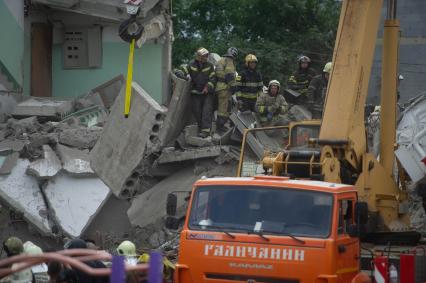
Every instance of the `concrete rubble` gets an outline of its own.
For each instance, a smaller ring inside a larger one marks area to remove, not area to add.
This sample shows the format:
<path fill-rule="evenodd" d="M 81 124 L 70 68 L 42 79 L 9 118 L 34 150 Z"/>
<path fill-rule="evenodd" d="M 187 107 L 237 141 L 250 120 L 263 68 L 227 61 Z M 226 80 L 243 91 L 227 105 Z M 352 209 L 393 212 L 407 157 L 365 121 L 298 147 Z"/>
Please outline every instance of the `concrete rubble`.
<path fill-rule="evenodd" d="M 44 190 L 48 204 L 53 213 L 55 219 L 65 234 L 72 237 L 79 237 L 88 226 L 107 199 L 110 193 L 109 188 L 98 178 L 74 178 L 65 174 L 59 174 L 54 179 L 49 182 Z"/>
<path fill-rule="evenodd" d="M 190 117 L 190 113 L 189 109 L 190 105 L 190 95 L 189 91 L 191 83 L 188 81 L 179 78 L 172 74 L 173 87 L 173 93 L 170 102 L 169 102 L 167 114 L 164 120 L 163 126 L 159 133 L 158 137 L 162 146 L 166 146 L 170 141 L 177 138 L 186 124 Z"/>
<path fill-rule="evenodd" d="M 72 148 L 62 145 L 58 144 L 56 149 L 60 158 L 62 162 L 62 168 L 68 173 L 75 176 L 84 177 L 95 176 L 94 172 L 90 166 L 90 161 L 89 152 Z"/>
<path fill-rule="evenodd" d="M 111 110 L 109 118 L 104 128 L 102 135 L 90 153 L 91 167 L 97 174 L 108 186 L 116 196 L 125 198 L 132 194 L 135 189 L 140 174 L 138 167 L 145 155 L 159 144 L 158 134 L 164 120 L 165 110 L 142 89 L 137 83 L 132 83 L 132 91 L 130 115 L 126 119 L 123 114 L 124 108 L 125 87 L 123 87 Z"/>
<path fill-rule="evenodd" d="M 33 97 L 17 104 L 12 115 L 16 117 L 24 117 L 35 116 L 48 117 L 58 119 L 65 116 L 73 111 L 73 104 L 71 100 L 57 100 L 49 98 L 37 98 Z"/>
<path fill-rule="evenodd" d="M 91 149 L 94 147 L 102 132 L 102 128 L 98 127 L 92 127 L 88 128 L 84 127 L 79 127 L 77 128 L 72 128 L 63 130 L 59 135 L 59 143 L 69 146 L 81 149 Z"/>
<path fill-rule="evenodd" d="M 38 179 L 49 179 L 55 176 L 62 168 L 61 163 L 59 159 L 56 154 L 49 145 L 43 145 L 44 157 L 43 159 L 39 159 L 31 163 L 28 167 L 26 173 L 35 177 Z"/>
<path fill-rule="evenodd" d="M 229 151 L 229 147 L 223 146 L 225 147 L 217 146 L 211 146 L 209 147 L 204 147 L 194 148 L 183 150 L 177 150 L 173 148 L 167 148 L 163 150 L 161 154 L 156 161 L 159 164 L 178 162 L 189 160 L 194 160 L 204 158 L 210 158 L 219 156 L 222 150 Z"/>

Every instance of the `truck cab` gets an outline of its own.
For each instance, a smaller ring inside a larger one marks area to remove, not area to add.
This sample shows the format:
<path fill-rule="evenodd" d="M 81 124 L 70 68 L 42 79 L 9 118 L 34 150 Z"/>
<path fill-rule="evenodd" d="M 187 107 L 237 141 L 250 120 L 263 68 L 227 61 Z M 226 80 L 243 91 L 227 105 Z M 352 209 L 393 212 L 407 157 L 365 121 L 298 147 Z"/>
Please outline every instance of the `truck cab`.
<path fill-rule="evenodd" d="M 336 282 L 350 282 L 359 271 L 359 260 L 360 254 L 359 240 L 356 236 L 359 226 L 356 220 L 362 219 L 359 214 L 368 213 L 357 206 L 357 193 L 354 186 L 315 181 L 293 180 L 285 177 L 267 176 L 233 178 L 208 178 L 199 180 L 194 184 L 183 229 L 181 233 L 178 263 L 176 267 L 175 282 L 285 282 L 289 283 Z"/>

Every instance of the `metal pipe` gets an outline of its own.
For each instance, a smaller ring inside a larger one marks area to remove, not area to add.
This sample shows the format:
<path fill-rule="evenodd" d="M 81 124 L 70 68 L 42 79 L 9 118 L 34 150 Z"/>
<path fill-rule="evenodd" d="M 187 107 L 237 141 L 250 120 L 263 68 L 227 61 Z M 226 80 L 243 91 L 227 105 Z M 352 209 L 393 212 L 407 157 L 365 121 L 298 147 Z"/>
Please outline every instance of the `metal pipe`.
<path fill-rule="evenodd" d="M 387 18 L 387 20 L 392 20 L 396 19 L 397 9 L 397 0 L 388 0 Z"/>

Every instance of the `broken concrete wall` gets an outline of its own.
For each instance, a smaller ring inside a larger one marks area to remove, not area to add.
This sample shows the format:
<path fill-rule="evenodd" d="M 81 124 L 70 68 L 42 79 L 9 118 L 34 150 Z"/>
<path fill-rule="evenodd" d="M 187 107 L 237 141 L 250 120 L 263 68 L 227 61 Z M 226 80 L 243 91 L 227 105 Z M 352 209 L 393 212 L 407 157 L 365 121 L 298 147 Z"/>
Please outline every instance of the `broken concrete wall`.
<path fill-rule="evenodd" d="M 56 154 L 49 145 L 43 145 L 44 157 L 35 161 L 30 164 L 27 169 L 27 174 L 34 176 L 40 180 L 45 179 L 49 179 L 55 176 L 62 168 L 61 163 L 59 159 Z"/>
<path fill-rule="evenodd" d="M 36 98 L 32 97 L 18 104 L 13 112 L 13 116 L 22 117 L 37 116 L 41 116 L 46 117 L 55 118 L 59 120 L 69 114 L 73 111 L 73 102 L 65 100 L 58 100 L 50 98 Z"/>
<path fill-rule="evenodd" d="M 123 113 L 124 109 L 125 89 L 123 86 L 119 96 L 112 107 L 110 115 L 100 138 L 93 149 L 90 154 L 91 167 L 116 196 L 127 198 L 135 188 L 137 179 L 140 173 L 136 170 L 146 154 L 153 151 L 158 145 L 159 141 L 158 134 L 162 126 L 165 114 L 165 110 L 155 101 L 137 84 L 133 82 L 132 89 L 131 107 L 129 117 L 125 118 Z"/>
<path fill-rule="evenodd" d="M 74 178 L 63 173 L 57 175 L 54 179 L 50 180 L 46 188 L 44 189 L 49 206 L 53 213 L 56 221 L 67 235 L 74 237 L 79 237 L 88 226 L 106 201 L 110 193 L 109 189 L 99 178 Z"/>
<path fill-rule="evenodd" d="M 179 78 L 172 74 L 173 88 L 173 92 L 170 103 L 169 103 L 166 117 L 165 117 L 163 126 L 158 136 L 161 144 L 161 146 L 165 146 L 171 141 L 177 138 L 180 133 L 183 129 L 190 117 L 191 112 L 189 111 L 190 103 L 190 94 L 189 92 L 191 83 L 188 81 Z"/>

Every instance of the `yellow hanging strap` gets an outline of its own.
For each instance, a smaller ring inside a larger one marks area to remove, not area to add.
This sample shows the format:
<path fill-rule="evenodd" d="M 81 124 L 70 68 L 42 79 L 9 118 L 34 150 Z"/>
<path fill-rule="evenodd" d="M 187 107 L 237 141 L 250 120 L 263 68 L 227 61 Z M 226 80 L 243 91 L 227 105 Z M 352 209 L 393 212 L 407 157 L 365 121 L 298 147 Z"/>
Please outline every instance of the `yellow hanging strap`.
<path fill-rule="evenodd" d="M 135 41 L 133 38 L 130 44 L 130 48 L 128 66 L 127 75 L 126 88 L 125 99 L 125 103 L 124 116 L 127 118 L 129 114 L 130 110 L 131 92 L 132 86 L 131 88 L 132 83 L 133 69 L 133 64 Z"/>

